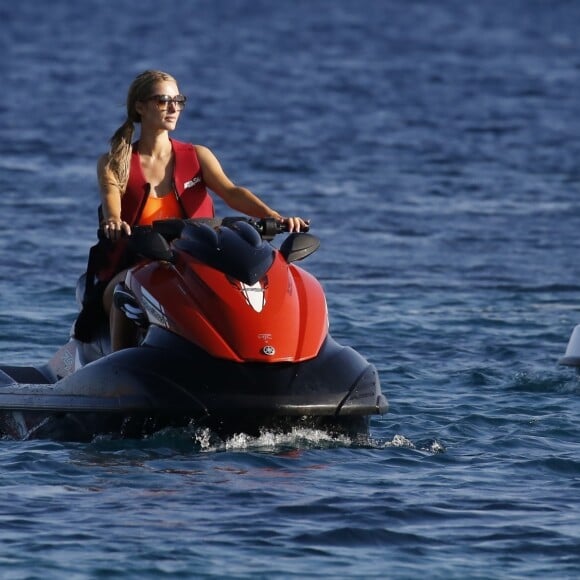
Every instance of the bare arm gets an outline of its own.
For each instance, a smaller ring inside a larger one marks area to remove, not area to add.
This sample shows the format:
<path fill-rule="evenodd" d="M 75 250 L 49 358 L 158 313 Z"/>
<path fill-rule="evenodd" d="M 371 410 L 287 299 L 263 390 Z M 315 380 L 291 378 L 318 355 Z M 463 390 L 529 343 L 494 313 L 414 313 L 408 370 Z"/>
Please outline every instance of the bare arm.
<path fill-rule="evenodd" d="M 267 217 L 272 217 L 279 220 L 289 220 L 289 231 L 299 231 L 307 226 L 307 222 L 300 217 L 285 218 L 270 207 L 248 189 L 234 184 L 226 175 L 214 154 L 206 147 L 197 145 L 196 149 L 202 170 L 204 181 L 208 187 L 224 200 L 228 206 L 247 215 L 258 218 Z"/>
<path fill-rule="evenodd" d="M 103 223 L 100 224 L 106 237 L 115 240 L 119 238 L 124 231 L 129 236 L 131 232 L 130 225 L 121 220 L 121 191 L 116 178 L 107 166 L 108 155 L 106 154 L 99 158 L 97 166 L 97 172 L 103 215 Z"/>

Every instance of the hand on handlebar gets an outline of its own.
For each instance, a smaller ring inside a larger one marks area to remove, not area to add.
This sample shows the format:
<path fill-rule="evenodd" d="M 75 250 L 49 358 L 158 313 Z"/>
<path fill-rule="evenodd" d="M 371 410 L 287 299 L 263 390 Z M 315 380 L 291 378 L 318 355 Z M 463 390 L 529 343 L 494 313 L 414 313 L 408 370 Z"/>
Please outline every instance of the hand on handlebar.
<path fill-rule="evenodd" d="M 112 241 L 116 241 L 125 235 L 131 235 L 131 228 L 128 223 L 122 220 L 118 219 L 107 219 L 102 222 L 101 226 L 104 236 Z"/>
<path fill-rule="evenodd" d="M 283 218 L 283 221 L 286 231 L 293 232 L 308 231 L 310 223 L 310 220 L 305 220 L 297 216 L 293 217 Z"/>

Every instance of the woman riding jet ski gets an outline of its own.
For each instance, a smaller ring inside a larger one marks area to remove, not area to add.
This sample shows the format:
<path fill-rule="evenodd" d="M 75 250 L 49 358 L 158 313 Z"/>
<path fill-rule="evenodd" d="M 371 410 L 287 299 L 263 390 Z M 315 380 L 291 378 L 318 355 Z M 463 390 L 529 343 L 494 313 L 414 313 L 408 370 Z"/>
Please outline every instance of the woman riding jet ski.
<path fill-rule="evenodd" d="M 144 434 L 167 424 L 182 424 L 192 419 L 223 433 L 255 430 L 270 423 L 293 422 L 306 415 L 318 424 L 358 432 L 367 428 L 369 414 L 385 412 L 386 402 L 380 393 L 376 370 L 354 351 L 340 347 L 327 335 L 326 300 L 318 282 L 291 263 L 316 249 L 315 237 L 300 232 L 308 227 L 303 218 L 283 218 L 248 190 L 232 184 L 209 149 L 169 139 L 187 99 L 179 93 L 175 79 L 160 71 L 146 71 L 133 81 L 127 99 L 127 119 L 112 138 L 110 151 L 99 160 L 98 175 L 101 188 L 100 242 L 91 249 L 80 313 L 72 339 L 44 366 L 23 368 L 0 366 L 0 431 L 19 437 L 91 438 L 96 433 Z M 211 218 L 215 213 L 206 185 L 235 210 L 271 221 L 259 222 L 233 220 L 223 226 L 184 220 L 161 222 L 165 218 Z M 266 225 L 271 231 L 284 223 L 290 235 L 278 251 L 259 235 Z M 140 139 L 132 144 L 134 123 L 141 123 Z"/>
<path fill-rule="evenodd" d="M 263 428 L 286 429 L 301 425 L 347 434 L 367 434 L 370 416 L 388 410 L 375 367 L 350 348 L 339 345 L 329 334 L 325 296 L 317 279 L 293 263 L 316 250 L 320 242 L 310 233 L 291 233 L 277 250 L 268 240 L 280 230 L 276 220 L 233 219 L 219 225 L 203 220 L 167 220 L 133 230 L 130 248 L 142 257 L 115 289 L 114 298 L 117 305 L 141 332 L 140 345 L 111 353 L 106 318 L 88 343 L 72 337 L 46 365 L 25 368 L 0 366 L 0 431 L 17 438 L 44 437 L 84 441 L 104 432 L 124 437 L 142 436 L 169 425 L 186 425 L 193 420 L 196 426 L 207 427 L 224 437 L 239 432 L 258 434 Z"/>

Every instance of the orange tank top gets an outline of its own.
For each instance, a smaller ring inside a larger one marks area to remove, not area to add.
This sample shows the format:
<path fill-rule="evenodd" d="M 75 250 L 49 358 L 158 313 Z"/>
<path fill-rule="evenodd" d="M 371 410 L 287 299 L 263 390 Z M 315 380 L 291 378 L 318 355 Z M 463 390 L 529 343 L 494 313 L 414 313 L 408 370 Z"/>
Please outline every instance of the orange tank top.
<path fill-rule="evenodd" d="M 153 221 L 162 219 L 177 218 L 183 218 L 183 212 L 177 199 L 173 193 L 170 193 L 160 198 L 149 196 L 144 207 L 139 220 L 139 225 L 151 225 Z"/>

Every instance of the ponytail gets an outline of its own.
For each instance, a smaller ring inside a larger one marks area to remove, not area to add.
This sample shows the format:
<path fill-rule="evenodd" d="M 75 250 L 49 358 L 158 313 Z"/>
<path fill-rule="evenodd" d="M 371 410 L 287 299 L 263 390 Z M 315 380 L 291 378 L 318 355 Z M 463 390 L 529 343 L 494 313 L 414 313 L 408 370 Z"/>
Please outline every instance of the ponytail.
<path fill-rule="evenodd" d="M 123 194 L 128 181 L 130 166 L 132 140 L 135 129 L 133 122 L 128 118 L 116 131 L 110 141 L 110 148 L 108 158 L 106 165 L 110 172 L 116 179 L 120 190 Z"/>

